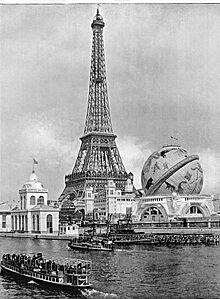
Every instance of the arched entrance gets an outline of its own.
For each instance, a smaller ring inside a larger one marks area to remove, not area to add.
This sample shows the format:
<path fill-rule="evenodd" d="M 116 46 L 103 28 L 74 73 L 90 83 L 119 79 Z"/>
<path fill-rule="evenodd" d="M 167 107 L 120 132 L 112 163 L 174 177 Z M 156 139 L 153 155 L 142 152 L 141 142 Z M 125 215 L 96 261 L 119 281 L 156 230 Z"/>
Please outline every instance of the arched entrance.
<path fill-rule="evenodd" d="M 192 217 L 210 217 L 211 213 L 208 206 L 204 203 L 192 203 L 185 205 L 181 212 L 182 217 L 183 216 Z"/>
<path fill-rule="evenodd" d="M 193 217 L 203 217 L 204 215 L 202 208 L 196 205 L 191 205 L 186 214 Z"/>
<path fill-rule="evenodd" d="M 143 212 L 140 219 L 141 222 L 156 222 L 160 223 L 161 222 L 165 222 L 167 221 L 167 217 L 165 213 L 159 208 L 155 206 L 151 206 L 151 207 L 146 208 Z"/>
<path fill-rule="evenodd" d="M 53 233 L 53 222 L 52 215 L 50 214 L 48 215 L 47 216 L 47 233 Z"/>

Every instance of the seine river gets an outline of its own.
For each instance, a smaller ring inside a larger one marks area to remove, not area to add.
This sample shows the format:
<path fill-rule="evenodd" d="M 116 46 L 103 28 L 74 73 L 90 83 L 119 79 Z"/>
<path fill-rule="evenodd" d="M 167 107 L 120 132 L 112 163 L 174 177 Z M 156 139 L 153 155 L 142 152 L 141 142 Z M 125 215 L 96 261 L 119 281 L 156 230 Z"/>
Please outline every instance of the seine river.
<path fill-rule="evenodd" d="M 113 252 L 80 252 L 67 249 L 67 241 L 49 240 L 22 239 L 0 238 L 0 254 L 17 252 L 30 253 L 41 252 L 52 258 L 79 258 L 92 260 L 93 266 L 93 273 L 91 279 L 94 289 L 90 291 L 80 293 L 70 294 L 59 291 L 44 288 L 37 284 L 27 283 L 18 284 L 10 278 L 6 277 L 0 276 L 0 299 L 13 298 L 21 299 L 26 298 L 57 298 L 61 299 L 68 298 L 82 299 L 80 298 L 97 299 L 102 298 L 106 299 L 113 298 L 129 299 L 160 298 L 220 298 L 220 246 L 178 246 L 174 247 L 140 246 L 134 246 L 118 249 Z"/>

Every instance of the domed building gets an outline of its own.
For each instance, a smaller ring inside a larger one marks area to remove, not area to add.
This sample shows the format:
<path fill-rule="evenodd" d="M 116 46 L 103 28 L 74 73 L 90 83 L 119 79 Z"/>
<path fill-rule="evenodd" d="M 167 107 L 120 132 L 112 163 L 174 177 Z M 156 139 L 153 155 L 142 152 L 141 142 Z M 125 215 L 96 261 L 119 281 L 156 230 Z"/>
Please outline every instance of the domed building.
<path fill-rule="evenodd" d="M 29 209 L 36 205 L 47 205 L 48 191 L 48 190 L 43 187 L 43 185 L 38 179 L 34 170 L 33 170 L 28 181 L 25 183 L 19 191 L 20 203 L 20 209 Z"/>
<path fill-rule="evenodd" d="M 12 231 L 17 232 L 23 232 L 37 234 L 58 234 L 59 228 L 59 208 L 49 205 L 48 198 L 48 191 L 42 184 L 38 179 L 36 174 L 34 170 L 33 170 L 28 181 L 25 183 L 19 191 L 19 202 L 17 206 L 12 209 L 11 214 L 11 221 Z"/>
<path fill-rule="evenodd" d="M 179 220 L 186 222 L 187 221 L 201 221 L 208 220 L 215 214 L 213 202 L 213 196 L 209 195 L 200 194 L 203 184 L 203 171 L 199 161 L 199 155 L 189 155 L 185 149 L 178 145 L 167 145 L 150 155 L 144 164 L 141 175 L 142 190 L 140 190 L 139 197 L 133 213 L 134 218 L 137 221 L 161 224 Z"/>

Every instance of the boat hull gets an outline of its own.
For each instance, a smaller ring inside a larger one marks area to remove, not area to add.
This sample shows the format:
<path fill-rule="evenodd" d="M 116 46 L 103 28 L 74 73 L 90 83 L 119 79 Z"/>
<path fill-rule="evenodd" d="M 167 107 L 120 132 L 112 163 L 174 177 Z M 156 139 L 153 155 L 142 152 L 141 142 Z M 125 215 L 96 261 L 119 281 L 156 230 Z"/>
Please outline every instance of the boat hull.
<path fill-rule="evenodd" d="M 69 247 L 74 250 L 82 250 L 89 251 L 87 250 L 92 251 L 90 250 L 95 251 L 111 251 L 114 249 L 102 247 L 99 248 L 90 246 L 83 246 L 79 244 L 68 244 Z"/>
<path fill-rule="evenodd" d="M 35 277 L 31 275 L 24 274 L 13 270 L 9 268 L 4 265 L 1 265 L 1 273 L 10 277 L 11 277 L 20 282 L 22 281 L 26 282 L 33 281 L 39 284 L 50 288 L 54 288 L 65 291 L 70 292 L 79 291 L 77 290 L 84 289 L 92 289 L 92 285 L 91 284 L 87 285 L 76 285 L 65 283 L 58 283 L 50 281 L 46 281 L 46 280 Z"/>

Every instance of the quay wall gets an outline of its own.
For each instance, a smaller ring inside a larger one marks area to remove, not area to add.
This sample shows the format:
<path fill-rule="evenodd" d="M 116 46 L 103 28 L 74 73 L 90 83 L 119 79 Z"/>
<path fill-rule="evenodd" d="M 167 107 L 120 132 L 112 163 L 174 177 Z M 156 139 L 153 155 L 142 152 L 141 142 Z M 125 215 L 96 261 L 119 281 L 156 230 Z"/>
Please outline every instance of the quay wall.
<path fill-rule="evenodd" d="M 174 235 L 183 234 L 187 234 L 191 235 L 195 234 L 199 235 L 200 234 L 213 234 L 220 235 L 220 228 L 165 228 L 153 227 L 149 227 L 147 228 L 137 228 L 136 227 L 135 232 L 139 233 L 158 234 L 176 234 Z M 45 234 L 38 234 L 7 232 L 0 232 L 0 237 L 21 238 L 43 239 L 56 240 L 71 240 L 74 236 L 69 235 Z M 105 231 L 101 231 L 102 234 Z M 86 227 L 85 230 L 86 232 Z"/>
<path fill-rule="evenodd" d="M 46 235 L 40 234 L 36 234 L 20 233 L 2 232 L 0 232 L 0 237 L 7 238 L 7 237 L 12 238 L 25 238 L 40 239 L 57 240 L 70 240 L 74 237 L 72 236 L 57 235 L 49 234 L 51 235 L 45 234 Z"/>

